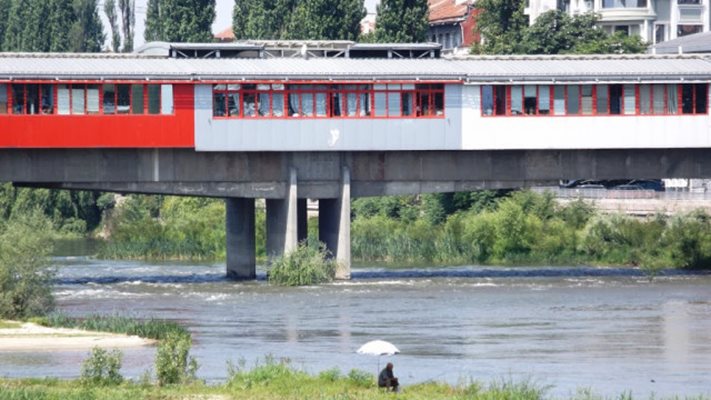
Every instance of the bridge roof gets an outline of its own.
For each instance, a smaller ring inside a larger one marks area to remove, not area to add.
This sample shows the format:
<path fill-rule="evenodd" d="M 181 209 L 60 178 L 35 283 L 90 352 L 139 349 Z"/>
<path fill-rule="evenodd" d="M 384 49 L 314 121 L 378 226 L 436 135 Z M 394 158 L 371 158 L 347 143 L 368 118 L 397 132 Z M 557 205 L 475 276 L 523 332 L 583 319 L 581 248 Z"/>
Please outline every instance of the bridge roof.
<path fill-rule="evenodd" d="M 505 83 L 571 81 L 587 82 L 606 81 L 665 81 L 692 80 L 711 81 L 711 57 L 699 55 L 572 56 L 487 56 L 434 59 L 400 59 L 296 58 L 267 58 L 179 59 L 142 55 L 47 53 L 0 53 L 0 80 L 21 79 L 57 79 L 61 80 L 102 79 L 207 80 L 299 80 L 370 80 L 411 79 Z"/>

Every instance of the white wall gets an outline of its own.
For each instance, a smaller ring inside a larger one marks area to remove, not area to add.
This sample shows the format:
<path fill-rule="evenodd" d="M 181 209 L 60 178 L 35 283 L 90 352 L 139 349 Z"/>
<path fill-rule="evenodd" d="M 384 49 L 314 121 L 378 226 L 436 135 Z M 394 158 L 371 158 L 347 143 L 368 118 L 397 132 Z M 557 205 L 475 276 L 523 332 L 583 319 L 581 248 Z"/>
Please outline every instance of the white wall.
<path fill-rule="evenodd" d="M 707 115 L 606 116 L 498 117 L 482 117 L 480 109 L 480 85 L 468 85 L 463 88 L 464 98 L 462 149 L 466 150 L 519 149 L 610 149 L 633 148 L 688 148 L 711 147 L 711 118 Z"/>

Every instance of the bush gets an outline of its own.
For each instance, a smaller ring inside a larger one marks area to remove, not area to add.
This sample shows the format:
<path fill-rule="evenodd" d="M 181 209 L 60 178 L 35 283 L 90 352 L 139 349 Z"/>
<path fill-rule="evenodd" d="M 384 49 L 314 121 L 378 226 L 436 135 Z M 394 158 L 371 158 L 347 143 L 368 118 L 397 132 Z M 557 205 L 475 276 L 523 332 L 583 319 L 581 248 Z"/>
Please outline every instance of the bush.
<path fill-rule="evenodd" d="M 196 372 L 198 368 L 197 360 L 188 356 L 192 342 L 190 336 L 182 335 L 171 331 L 160 343 L 156 355 L 155 366 L 158 384 L 162 386 L 172 384 L 176 384 L 188 382 L 195 379 Z"/>
<path fill-rule="evenodd" d="M 330 258 L 323 244 L 321 244 L 317 247 L 313 246 L 309 246 L 305 243 L 300 243 L 297 248 L 292 252 L 277 258 L 273 261 L 271 267 L 268 272 L 268 281 L 274 284 L 284 286 L 300 286 L 317 284 L 330 281 L 334 279 L 336 267 L 335 261 Z"/>
<path fill-rule="evenodd" d="M 0 223 L 0 318 L 13 319 L 20 319 L 42 315 L 52 310 L 54 306 L 54 298 L 51 291 L 51 283 L 55 272 L 48 265 L 49 260 L 48 256 L 51 251 L 51 241 L 52 223 L 41 212 L 36 211 L 30 214 L 17 216 L 4 223 Z"/>
<path fill-rule="evenodd" d="M 84 361 L 81 368 L 80 380 L 85 385 L 96 385 L 100 386 L 117 385 L 124 381 L 120 373 L 120 369 L 122 364 L 122 354 L 119 350 L 115 349 L 110 352 L 104 349 L 98 347 L 94 347 L 91 352 L 89 358 Z"/>

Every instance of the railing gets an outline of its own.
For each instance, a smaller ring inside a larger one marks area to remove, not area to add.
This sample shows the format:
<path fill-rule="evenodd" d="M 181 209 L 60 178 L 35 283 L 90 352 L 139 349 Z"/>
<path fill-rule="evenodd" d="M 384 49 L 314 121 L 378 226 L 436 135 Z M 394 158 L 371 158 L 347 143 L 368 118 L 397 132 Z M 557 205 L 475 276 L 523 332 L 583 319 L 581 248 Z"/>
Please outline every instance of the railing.
<path fill-rule="evenodd" d="M 550 192 L 557 198 L 568 199 L 574 199 L 578 198 L 587 199 L 652 199 L 656 200 L 693 201 L 711 201 L 711 192 L 695 192 L 668 190 L 666 191 L 641 190 L 624 190 L 597 188 L 570 188 L 548 187 L 536 187 L 531 190 L 539 193 Z"/>

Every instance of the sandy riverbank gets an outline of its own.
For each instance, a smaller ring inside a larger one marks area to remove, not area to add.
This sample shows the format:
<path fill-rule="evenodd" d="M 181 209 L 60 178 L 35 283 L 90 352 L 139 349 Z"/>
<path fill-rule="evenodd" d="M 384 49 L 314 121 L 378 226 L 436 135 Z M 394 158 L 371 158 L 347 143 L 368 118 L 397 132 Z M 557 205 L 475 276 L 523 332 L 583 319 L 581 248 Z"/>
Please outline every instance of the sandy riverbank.
<path fill-rule="evenodd" d="M 21 323 L 20 327 L 13 327 L 0 329 L 0 351 L 25 351 L 29 350 L 36 351 L 73 350 L 91 349 L 96 346 L 104 348 L 120 348 L 146 346 L 156 343 L 156 341 L 135 336 L 131 336 L 101 332 L 86 331 L 75 329 L 45 327 L 31 323 Z"/>

